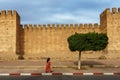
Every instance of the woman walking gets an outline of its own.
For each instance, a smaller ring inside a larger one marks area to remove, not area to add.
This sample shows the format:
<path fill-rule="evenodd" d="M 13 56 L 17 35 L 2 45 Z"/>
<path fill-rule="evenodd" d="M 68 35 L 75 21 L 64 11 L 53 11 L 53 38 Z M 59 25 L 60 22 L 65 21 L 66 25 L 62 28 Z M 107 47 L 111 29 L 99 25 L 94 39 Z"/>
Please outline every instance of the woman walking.
<path fill-rule="evenodd" d="M 46 69 L 46 73 L 48 73 L 52 72 L 51 67 L 51 65 L 50 58 L 47 58 Z"/>

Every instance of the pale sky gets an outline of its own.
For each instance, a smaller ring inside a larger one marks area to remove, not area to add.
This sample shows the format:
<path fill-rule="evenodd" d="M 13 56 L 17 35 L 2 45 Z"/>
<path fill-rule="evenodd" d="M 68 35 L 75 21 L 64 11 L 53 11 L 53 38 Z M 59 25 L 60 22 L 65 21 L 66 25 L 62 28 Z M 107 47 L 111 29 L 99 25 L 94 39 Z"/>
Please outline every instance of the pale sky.
<path fill-rule="evenodd" d="M 112 9 L 114 7 L 119 8 L 120 6 L 120 0 L 0 0 L 0 10 L 17 10 L 17 11 L 21 17 L 21 24 L 69 24 L 92 23 L 99 23 L 99 16 L 102 12 L 104 10 L 107 8 L 111 8 Z"/>

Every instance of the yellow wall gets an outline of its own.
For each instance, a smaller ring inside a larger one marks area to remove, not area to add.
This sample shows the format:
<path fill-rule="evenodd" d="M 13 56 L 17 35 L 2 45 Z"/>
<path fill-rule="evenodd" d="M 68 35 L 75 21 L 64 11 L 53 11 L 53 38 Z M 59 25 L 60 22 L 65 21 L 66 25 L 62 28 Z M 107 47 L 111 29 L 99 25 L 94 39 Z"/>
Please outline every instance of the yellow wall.
<path fill-rule="evenodd" d="M 120 8 L 118 8 L 118 11 L 116 8 L 112 8 L 112 11 L 108 8 L 100 14 L 100 25 L 96 24 L 98 23 L 92 24 L 52 24 L 34 25 L 30 24 L 20 25 L 20 18 L 19 14 L 15 11 L 7 10 L 9 11 L 2 10 L 0 13 L 0 59 L 3 60 L 7 59 L 8 60 L 14 60 L 18 58 L 18 55 L 23 54 L 24 58 L 27 59 L 38 60 L 43 58 L 50 57 L 56 59 L 76 59 L 78 55 L 73 53 L 78 53 L 76 52 L 71 52 L 68 47 L 67 39 L 68 37 L 76 32 L 79 33 L 85 33 L 92 32 L 105 33 L 108 35 L 109 39 L 109 43 L 106 49 L 105 48 L 107 54 L 109 54 L 108 57 L 113 58 L 119 58 L 120 48 L 120 39 L 119 35 L 120 31 L 119 32 L 120 24 Z M 103 52 L 96 52 L 91 51 L 82 53 L 92 53 L 90 54 L 83 54 L 82 57 L 85 58 L 97 58 L 101 56 Z M 115 53 L 116 55 L 116 56 L 114 55 Z M 97 53 L 99 54 L 94 54 Z"/>
<path fill-rule="evenodd" d="M 20 20 L 19 21 L 19 17 L 16 11 L 13 11 L 13 12 L 10 10 L 7 11 L 7 12 L 4 10 L 2 10 L 0 14 L 0 59 L 5 59 L 6 58 L 7 59 L 12 58 L 13 59 L 17 59 L 16 50 L 17 52 L 17 45 L 16 47 L 17 41 L 16 37 L 17 33 L 17 25 L 19 24 L 17 24 Z"/>

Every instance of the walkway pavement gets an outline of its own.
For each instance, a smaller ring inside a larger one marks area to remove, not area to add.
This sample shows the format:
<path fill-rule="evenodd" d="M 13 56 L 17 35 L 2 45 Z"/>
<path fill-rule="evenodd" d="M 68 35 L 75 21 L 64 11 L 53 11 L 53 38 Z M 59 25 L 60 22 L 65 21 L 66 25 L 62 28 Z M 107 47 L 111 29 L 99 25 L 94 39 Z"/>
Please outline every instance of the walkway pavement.
<path fill-rule="evenodd" d="M 63 73 L 70 73 L 83 72 L 81 73 L 88 72 L 86 73 L 91 72 L 120 72 L 120 60 L 99 60 L 92 59 L 88 60 L 82 60 L 82 65 L 81 70 L 78 70 L 77 67 L 77 61 L 67 60 L 69 61 L 59 61 L 51 60 L 52 65 L 52 69 L 54 72 Z M 28 61 L 22 60 L 20 61 L 0 61 L 0 73 L 33 73 L 37 72 L 40 73 L 44 73 L 45 71 L 46 60 L 34 61 Z"/>

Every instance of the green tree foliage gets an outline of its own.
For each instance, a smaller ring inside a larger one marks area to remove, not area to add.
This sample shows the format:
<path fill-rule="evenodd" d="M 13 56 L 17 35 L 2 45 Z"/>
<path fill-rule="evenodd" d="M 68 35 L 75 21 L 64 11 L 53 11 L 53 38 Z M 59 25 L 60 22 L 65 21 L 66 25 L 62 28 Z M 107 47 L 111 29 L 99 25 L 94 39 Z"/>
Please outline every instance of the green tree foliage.
<path fill-rule="evenodd" d="M 81 34 L 77 33 L 73 34 L 75 35 L 71 35 L 70 38 L 69 36 L 67 40 L 69 45 L 69 49 L 72 51 L 79 51 L 79 61 L 80 59 L 82 50 L 83 51 L 92 51 L 90 50 L 95 51 L 97 51 L 104 50 L 106 47 L 108 43 L 108 38 L 106 34 L 101 33 L 97 33 L 93 32 L 94 33 L 89 33 L 83 34 L 79 33 Z M 79 67 L 78 67 L 79 69 L 81 68 Z M 78 64 L 80 64 L 79 62 Z"/>

